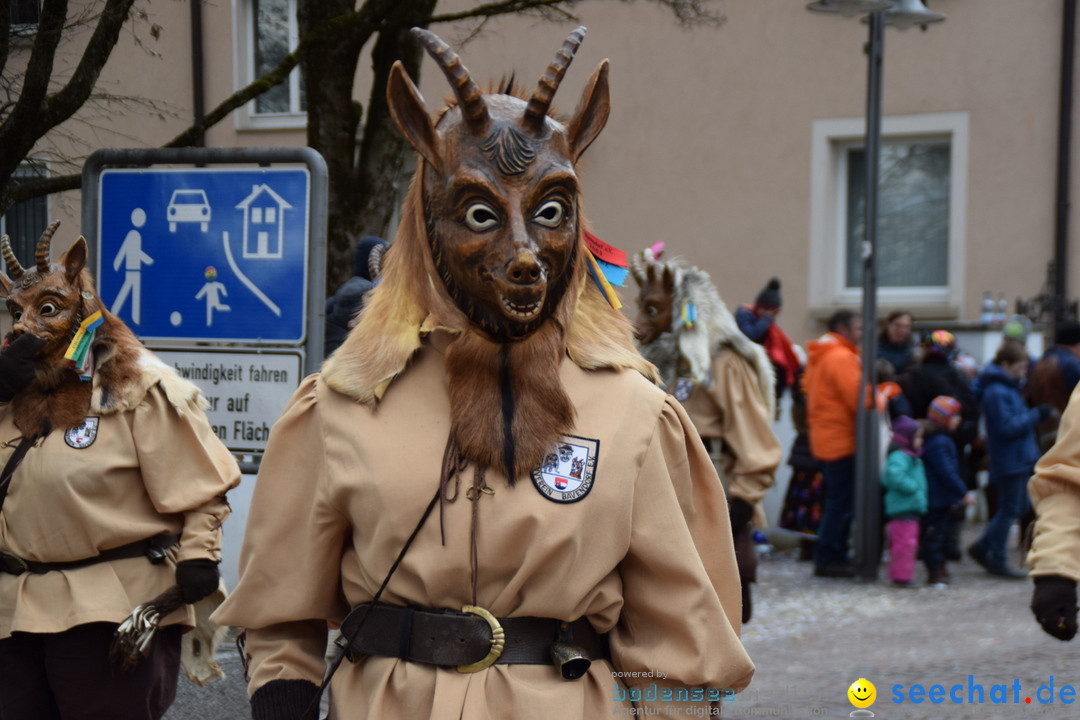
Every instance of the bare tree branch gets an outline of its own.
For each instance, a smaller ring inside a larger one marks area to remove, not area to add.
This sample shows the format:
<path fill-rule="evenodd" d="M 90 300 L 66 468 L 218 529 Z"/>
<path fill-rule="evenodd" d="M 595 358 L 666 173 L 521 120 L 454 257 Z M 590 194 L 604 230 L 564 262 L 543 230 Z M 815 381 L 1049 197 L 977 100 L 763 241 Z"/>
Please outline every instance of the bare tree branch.
<path fill-rule="evenodd" d="M 388 4 L 387 0 L 374 3 L 368 1 L 360 10 L 334 17 L 315 26 L 301 38 L 296 48 L 269 72 L 227 98 L 202 118 L 163 146 L 166 147 L 188 147 L 208 129 L 223 119 L 234 110 L 286 80 L 292 70 L 296 67 L 313 45 L 330 40 L 346 32 L 362 47 L 379 26 L 380 20 L 378 16 L 383 10 L 382 5 Z"/>
<path fill-rule="evenodd" d="M 127 18 L 134 0 L 108 0 L 105 7 L 79 63 L 67 84 L 47 101 L 43 121 L 51 127 L 66 119 L 76 112 L 87 99 L 96 84 L 102 69 L 118 39 L 122 26 Z"/>
<path fill-rule="evenodd" d="M 14 204 L 45 195 L 79 189 L 81 185 L 81 174 L 71 174 L 73 175 L 55 176 L 28 179 L 20 178 L 20 182 L 8 184 L 4 191 L 4 195 L 10 199 L 10 203 Z"/>
<path fill-rule="evenodd" d="M 500 15 L 525 13 L 531 10 L 542 10 L 546 8 L 555 8 L 563 6 L 572 6 L 584 0 L 505 0 L 484 4 L 467 11 L 431 16 L 429 23 L 432 24 L 452 22 L 476 18 L 488 18 Z"/>

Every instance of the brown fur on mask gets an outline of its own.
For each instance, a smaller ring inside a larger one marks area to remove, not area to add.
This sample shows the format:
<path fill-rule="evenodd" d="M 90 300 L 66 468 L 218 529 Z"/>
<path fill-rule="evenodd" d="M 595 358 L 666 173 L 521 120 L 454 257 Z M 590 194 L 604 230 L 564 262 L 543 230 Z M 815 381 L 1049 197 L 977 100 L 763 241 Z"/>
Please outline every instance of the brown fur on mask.
<path fill-rule="evenodd" d="M 573 428 L 574 408 L 560 381 L 559 368 L 567 354 L 583 368 L 633 368 L 654 379 L 656 371 L 636 353 L 626 319 L 606 303 L 586 275 L 580 188 L 576 178 L 576 162 L 605 124 L 609 108 L 606 60 L 589 80 L 577 110 L 565 127 L 547 115 L 551 98 L 585 30 L 573 33 L 529 100 L 501 94 L 482 95 L 455 54 L 431 33 L 415 31 L 449 78 L 459 101 L 432 121 L 419 94 L 399 63 L 394 66 L 388 87 L 388 102 L 397 126 L 422 157 L 406 200 L 397 236 L 386 256 L 383 274 L 350 336 L 322 368 L 328 385 L 366 404 L 375 404 L 430 331 L 441 327 L 458 335 L 445 351 L 453 438 L 468 459 L 504 472 L 510 480 L 537 467 L 551 447 Z"/>
<path fill-rule="evenodd" d="M 143 347 L 127 326 L 104 308 L 85 267 L 87 253 L 86 240 L 80 236 L 58 263 L 49 263 L 49 247 L 58 223 L 53 223 L 38 242 L 35 267 L 23 268 L 16 260 L 6 236 L 2 243 L 4 257 L 12 277 L 0 272 L 0 294 L 7 299 L 8 308 L 15 322 L 9 339 L 28 332 L 47 341 L 36 357 L 37 372 L 34 381 L 13 398 L 10 405 L 15 425 L 26 435 L 43 436 L 55 429 L 64 429 L 80 425 L 91 411 L 104 414 L 130 404 L 132 393 L 145 374 L 139 364 Z M 100 310 L 103 315 L 103 323 L 96 331 L 92 347 L 97 369 L 93 382 L 82 382 L 64 356 L 82 320 Z"/>

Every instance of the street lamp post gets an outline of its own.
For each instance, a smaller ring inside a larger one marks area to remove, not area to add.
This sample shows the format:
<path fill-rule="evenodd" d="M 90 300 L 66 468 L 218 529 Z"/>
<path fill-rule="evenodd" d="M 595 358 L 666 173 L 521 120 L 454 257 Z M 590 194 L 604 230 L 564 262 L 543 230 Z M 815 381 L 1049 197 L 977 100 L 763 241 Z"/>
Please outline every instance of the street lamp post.
<path fill-rule="evenodd" d="M 861 247 L 862 271 L 862 317 L 863 323 L 861 380 L 857 419 L 856 442 L 855 521 L 855 569 L 857 578 L 876 581 L 880 550 L 881 499 L 880 486 L 879 418 L 876 403 L 864 401 L 876 395 L 876 344 L 877 286 L 876 263 L 878 200 L 881 132 L 881 88 L 884 32 L 883 11 L 877 10 L 869 14 L 868 72 L 866 148 L 864 237 Z"/>
<path fill-rule="evenodd" d="M 865 165 L 864 237 L 860 249 L 862 265 L 862 315 L 863 327 L 860 393 L 856 420 L 854 565 L 856 577 L 869 581 L 876 580 L 880 554 L 881 497 L 880 488 L 881 455 L 879 444 L 880 417 L 874 400 L 876 393 L 876 347 L 877 285 L 876 262 L 879 176 L 881 140 L 882 74 L 884 54 L 884 25 L 893 24 L 900 29 L 944 20 L 946 16 L 928 11 L 920 0 L 820 0 L 806 6 L 811 11 L 837 13 L 849 17 L 868 12 L 869 39 L 866 49 L 868 60 Z"/>

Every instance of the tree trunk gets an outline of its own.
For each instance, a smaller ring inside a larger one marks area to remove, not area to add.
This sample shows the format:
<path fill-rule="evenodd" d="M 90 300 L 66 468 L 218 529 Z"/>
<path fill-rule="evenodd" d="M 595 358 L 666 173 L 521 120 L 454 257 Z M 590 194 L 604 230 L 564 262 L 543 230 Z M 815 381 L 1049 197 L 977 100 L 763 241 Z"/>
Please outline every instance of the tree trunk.
<path fill-rule="evenodd" d="M 387 79 L 394 60 L 401 59 L 411 76 L 417 77 L 422 51 L 407 32 L 413 25 L 425 25 L 437 1 L 368 0 L 359 12 L 380 19 L 380 24 L 350 29 L 312 47 L 302 63 L 307 92 L 308 144 L 326 158 L 329 177 L 329 196 L 327 270 L 327 289 L 331 293 L 352 275 L 352 247 L 365 235 L 385 236 L 398 196 L 401 170 L 408 148 L 391 121 L 385 95 Z M 366 112 L 351 97 L 361 49 L 377 29 L 378 35 L 373 53 L 374 84 Z M 332 17 L 352 13 L 352 0 L 305 0 L 299 7 L 301 33 Z M 364 120 L 359 146 L 357 140 L 362 115 Z"/>

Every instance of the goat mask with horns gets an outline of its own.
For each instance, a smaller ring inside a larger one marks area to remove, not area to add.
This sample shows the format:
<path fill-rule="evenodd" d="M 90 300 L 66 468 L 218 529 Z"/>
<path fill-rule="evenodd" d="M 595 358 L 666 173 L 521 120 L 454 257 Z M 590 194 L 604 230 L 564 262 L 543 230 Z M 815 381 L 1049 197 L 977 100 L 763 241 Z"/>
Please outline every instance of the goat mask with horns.
<path fill-rule="evenodd" d="M 577 161 L 605 125 L 609 110 L 608 61 L 603 61 L 588 82 L 576 111 L 565 126 L 548 115 L 551 100 L 586 32 L 582 26 L 571 33 L 527 100 L 501 91 L 483 95 L 456 54 L 436 35 L 415 27 L 412 32 L 438 64 L 453 87 L 456 101 L 432 119 L 400 62 L 391 71 L 387 93 L 392 119 L 422 159 L 405 202 L 401 226 L 387 255 L 382 277 L 352 333 L 322 369 L 329 386 L 366 404 L 375 404 L 429 332 L 441 328 L 456 335 L 445 354 L 450 393 L 452 438 L 466 458 L 503 471 L 509 480 L 536 467 L 546 452 L 573 426 L 574 407 L 561 385 L 558 368 L 566 354 L 582 368 L 632 368 L 654 380 L 656 371 L 635 352 L 628 320 L 612 308 L 588 279 Z"/>
<path fill-rule="evenodd" d="M 162 362 L 149 353 L 124 323 L 105 308 L 86 269 L 87 251 L 86 239 L 79 237 L 57 264 L 50 261 L 50 244 L 59 222 L 52 223 L 37 242 L 34 266 L 23 268 L 13 253 L 7 235 L 0 240 L 0 248 L 9 274 L 0 272 L 0 297 L 5 298 L 15 326 L 4 342 L 24 333 L 32 334 L 45 342 L 34 358 L 35 379 L 10 401 L 15 425 L 28 436 L 49 434 L 50 430 L 78 426 L 89 413 L 104 415 L 136 407 L 150 387 L 160 381 L 170 401 L 179 408 L 199 397 L 198 388 L 176 377 Z M 96 327 L 87 343 L 95 366 L 90 383 L 82 381 L 65 355 L 81 326 L 92 323 Z"/>

